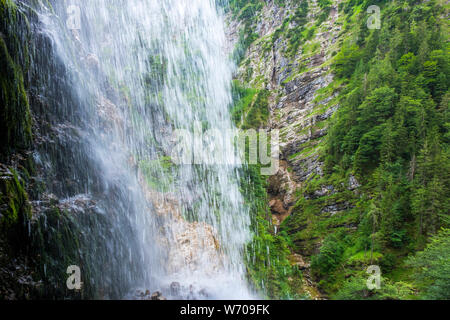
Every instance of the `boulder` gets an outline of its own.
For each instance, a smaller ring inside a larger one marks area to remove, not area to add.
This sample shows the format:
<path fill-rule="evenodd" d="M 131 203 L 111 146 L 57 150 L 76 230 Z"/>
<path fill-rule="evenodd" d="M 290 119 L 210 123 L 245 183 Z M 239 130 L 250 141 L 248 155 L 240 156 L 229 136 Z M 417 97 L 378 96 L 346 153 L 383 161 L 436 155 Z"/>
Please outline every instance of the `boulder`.
<path fill-rule="evenodd" d="M 269 205 L 273 214 L 283 215 L 288 213 L 288 212 L 284 206 L 283 202 L 279 199 L 272 199 L 274 200 L 270 201 Z"/>
<path fill-rule="evenodd" d="M 151 300 L 157 300 L 161 301 L 164 300 L 168 300 L 164 297 L 163 297 L 162 293 L 158 291 L 154 292 L 151 296 Z"/>

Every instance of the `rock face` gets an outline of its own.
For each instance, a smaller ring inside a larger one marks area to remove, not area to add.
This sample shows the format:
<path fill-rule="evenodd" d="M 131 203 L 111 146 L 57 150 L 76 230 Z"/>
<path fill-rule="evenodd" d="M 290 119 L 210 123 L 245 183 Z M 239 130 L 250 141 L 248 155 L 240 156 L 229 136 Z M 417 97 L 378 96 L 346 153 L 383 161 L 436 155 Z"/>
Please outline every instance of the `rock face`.
<path fill-rule="evenodd" d="M 157 238 L 161 247 L 165 249 L 168 253 L 166 259 L 163 264 L 167 275 L 167 279 L 173 281 L 161 290 L 168 299 L 187 299 L 192 300 L 208 298 L 210 295 L 204 287 L 200 284 L 195 284 L 190 280 L 193 274 L 201 273 L 201 277 L 209 277 L 214 278 L 224 271 L 222 262 L 224 261 L 225 257 L 221 251 L 217 233 L 212 226 L 204 222 L 190 222 L 185 219 L 182 214 L 182 199 L 177 199 L 173 194 L 160 192 L 150 189 L 146 183 L 144 177 L 140 171 L 138 171 L 139 181 L 143 189 L 147 199 L 153 206 L 159 218 L 165 220 Z M 166 300 L 158 297 L 157 292 L 152 295 L 150 300 Z"/>
<path fill-rule="evenodd" d="M 7 119 L 9 134 L 1 134 L 2 142 L 0 157 L 0 182 L 0 299 L 65 298 L 122 298 L 129 283 L 128 276 L 119 276 L 120 270 L 134 270 L 131 260 L 138 261 L 135 253 L 129 253 L 130 243 L 123 239 L 129 237 L 131 233 L 121 235 L 121 241 L 107 246 L 101 238 L 110 240 L 120 234 L 114 226 L 123 230 L 127 228 L 126 223 L 111 223 L 106 212 L 115 211 L 105 204 L 113 202 L 119 196 L 123 181 L 107 188 L 99 178 L 99 169 L 92 159 L 93 155 L 82 151 L 88 135 L 92 135 L 92 121 L 80 122 L 81 112 L 78 108 L 80 100 L 73 88 L 73 83 L 65 65 L 57 55 L 56 42 L 44 29 L 36 11 L 41 6 L 50 6 L 49 2 L 3 1 L 0 5 L 0 83 L 0 102 L 1 124 Z M 74 32 L 74 44 L 73 59 L 97 78 L 105 81 L 94 100 L 92 119 L 102 124 L 104 129 L 98 136 L 123 135 L 115 126 L 127 130 L 127 123 L 122 123 L 122 111 L 127 107 L 122 94 L 112 88 L 99 68 L 98 58 L 93 54 L 86 53 L 78 35 Z M 83 276 L 92 281 L 84 281 L 82 293 L 68 291 L 66 285 L 67 275 L 65 271 L 69 265 L 80 265 Z M 21 240 L 10 238 L 9 233 L 19 235 Z M 126 256 L 123 263 L 117 263 L 117 258 Z M 95 248 L 90 255 L 87 248 Z M 20 244 L 19 248 L 11 248 L 15 244 Z M 16 102 L 21 105 L 13 105 L 10 101 Z"/>
<path fill-rule="evenodd" d="M 338 48 L 338 41 L 341 31 L 341 24 L 337 22 L 339 16 L 338 7 L 339 1 L 334 1 L 327 19 L 322 24 L 316 24 L 321 11 L 316 0 L 308 1 L 307 29 L 314 29 L 314 35 L 300 44 L 297 51 L 289 53 L 289 39 L 282 33 L 275 38 L 275 33 L 285 29 L 284 23 L 289 16 L 293 16 L 302 1 L 285 1 L 285 6 L 278 6 L 275 1 L 268 1 L 259 14 L 256 25 L 252 27 L 259 37 L 250 47 L 235 76 L 243 83 L 253 87 L 267 89 L 272 93 L 269 99 L 270 109 L 268 128 L 280 130 L 281 165 L 276 175 L 269 177 L 268 182 L 269 205 L 272 211 L 274 224 L 278 227 L 290 216 L 298 199 L 298 192 L 302 192 L 312 178 L 323 176 L 322 163 L 319 156 L 319 151 L 327 133 L 329 120 L 339 107 L 337 100 L 339 89 L 333 82 L 334 78 L 330 70 L 330 60 Z M 332 204 L 323 206 L 322 212 L 331 216 L 338 213 L 345 208 L 345 204 Z M 322 186 L 314 193 L 314 197 L 323 197 L 336 192 L 332 186 Z M 234 21 L 229 24 L 229 38 L 231 43 L 236 42 L 237 31 L 241 25 Z M 297 252 L 295 256 L 304 271 L 308 271 L 309 265 L 301 255 L 311 255 L 311 250 L 301 252 Z M 359 185 L 356 180 L 351 180 L 348 187 L 356 189 Z M 317 251 L 320 246 L 319 239 L 310 238 L 317 242 L 312 251 Z M 303 225 L 297 224 L 297 232 L 307 227 L 307 222 Z M 290 21 L 287 28 L 297 27 L 294 21 Z"/>
<path fill-rule="evenodd" d="M 171 194 L 158 192 L 148 188 L 141 174 L 140 176 L 140 182 L 150 203 L 152 203 L 158 215 L 163 219 L 168 220 L 164 225 L 166 226 L 158 238 L 161 244 L 167 248 L 169 253 L 165 263 L 165 267 L 169 274 L 176 275 L 182 270 L 186 270 L 186 265 L 188 270 L 194 272 L 200 268 L 208 274 L 212 274 L 218 271 L 222 257 L 220 256 L 219 243 L 215 230 L 209 225 L 203 222 L 189 222 L 184 219 L 181 212 L 181 203 Z"/>
<path fill-rule="evenodd" d="M 326 96 L 320 93 L 333 82 L 333 76 L 328 63 L 335 49 L 334 45 L 341 29 L 340 25 L 335 24 L 338 17 L 337 7 L 332 7 L 328 20 L 320 25 L 312 39 L 303 43 L 293 57 L 286 53 L 288 40 L 282 37 L 275 41 L 271 50 L 264 50 L 268 40 L 277 29 L 281 27 L 286 18 L 293 14 L 299 5 L 298 1 L 288 1 L 284 7 L 277 6 L 275 2 L 270 2 L 264 6 L 258 23 L 255 29 L 259 35 L 260 39 L 253 43 L 238 71 L 238 78 L 243 82 L 253 86 L 263 86 L 271 91 L 269 127 L 273 129 L 279 129 L 281 133 L 281 155 L 286 164 L 280 168 L 276 178 L 270 178 L 269 194 L 283 202 L 288 207 L 293 204 L 292 193 L 314 174 L 322 175 L 321 164 L 318 157 L 317 151 L 323 138 L 327 133 L 327 121 L 339 107 L 335 101 L 338 93 L 334 92 Z M 309 1 L 308 26 L 314 25 L 320 9 L 315 1 Z M 234 39 L 238 23 L 230 24 L 229 38 Z M 279 188 L 280 180 L 289 181 L 281 193 Z M 253 73 L 251 79 L 245 79 L 249 68 Z"/>
<path fill-rule="evenodd" d="M 163 297 L 161 292 L 158 291 L 154 293 L 151 296 L 151 300 L 165 300 L 167 299 Z"/>

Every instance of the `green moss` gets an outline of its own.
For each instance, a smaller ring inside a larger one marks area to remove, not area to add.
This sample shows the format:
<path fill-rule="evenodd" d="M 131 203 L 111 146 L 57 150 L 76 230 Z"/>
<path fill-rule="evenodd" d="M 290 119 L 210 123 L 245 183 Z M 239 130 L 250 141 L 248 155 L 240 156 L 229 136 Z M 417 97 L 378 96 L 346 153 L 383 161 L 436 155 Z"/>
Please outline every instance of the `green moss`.
<path fill-rule="evenodd" d="M 28 45 L 29 33 L 29 24 L 25 15 L 18 10 L 14 2 L 10 0 L 2 0 L 0 4 L 0 130 L 1 144 L 0 149 L 3 159 L 9 153 L 25 149 L 30 146 L 31 138 L 31 120 L 29 104 L 25 88 L 23 72 L 27 72 L 30 62 L 30 58 Z"/>
<path fill-rule="evenodd" d="M 48 299 L 61 299 L 62 297 L 71 299 L 90 298 L 95 298 L 93 284 L 90 280 L 92 276 L 91 266 L 88 262 L 88 257 L 81 255 L 86 249 L 87 243 L 80 242 L 84 237 L 74 217 L 70 216 L 67 211 L 62 211 L 56 206 L 52 206 L 35 218 L 32 227 L 30 234 L 31 239 L 28 243 L 30 256 L 38 259 L 37 264 L 37 271 L 44 284 L 39 289 L 39 295 Z M 67 275 L 66 271 L 67 267 L 72 265 L 76 265 L 82 267 L 82 280 L 84 284 L 82 291 L 69 291 L 66 285 Z M 95 215 L 90 215 L 84 223 L 100 223 L 95 221 L 98 217 Z"/>
<path fill-rule="evenodd" d="M 290 247 L 292 247 L 288 236 L 284 233 L 274 233 L 274 228 L 272 224 L 272 215 L 268 206 L 267 181 L 260 173 L 260 165 L 250 165 L 242 169 L 240 187 L 251 216 L 251 229 L 253 233 L 252 241 L 248 245 L 246 249 L 246 262 L 249 281 L 258 291 L 264 294 L 269 298 L 300 298 L 299 294 L 302 283 L 302 275 L 300 271 L 289 259 L 291 254 Z M 236 81 L 233 84 L 233 91 L 234 105 L 232 109 L 233 118 L 237 126 L 243 129 L 255 129 L 265 126 L 269 116 L 268 103 L 269 91 L 247 88 Z"/>
<path fill-rule="evenodd" d="M 149 187 L 155 190 L 163 192 L 167 192 L 174 181 L 175 175 L 175 166 L 171 158 L 166 156 L 155 160 L 142 160 L 139 162 L 139 166 L 144 176 Z"/>
<path fill-rule="evenodd" d="M 31 120 L 30 109 L 26 92 L 25 91 L 23 76 L 21 70 L 14 62 L 9 53 L 4 39 L 0 37 L 0 138 L 2 159 L 5 155 L 18 150 L 23 150 L 29 147 L 32 139 L 31 126 Z"/>
<path fill-rule="evenodd" d="M 19 179 L 18 175 L 12 168 L 0 178 L 0 207 L 4 208 L 1 212 L 0 221 L 0 227 L 3 233 L 9 236 L 13 242 L 20 241 L 25 229 L 24 224 L 31 219 L 31 207 L 28 200 L 28 196 L 24 188 L 23 184 Z"/>
<path fill-rule="evenodd" d="M 291 299 L 300 298 L 299 292 L 301 291 L 302 283 L 302 272 L 289 260 L 291 253 L 291 249 L 293 245 L 286 233 L 274 233 L 274 228 L 272 224 L 270 208 L 268 207 L 267 184 L 266 180 L 260 175 L 260 167 L 255 165 L 244 168 L 241 177 L 241 189 L 251 214 L 253 237 L 246 249 L 246 262 L 248 275 L 250 283 L 259 291 L 265 294 L 268 298 L 279 299 Z"/>
<path fill-rule="evenodd" d="M 247 88 L 241 85 L 239 81 L 235 80 L 237 81 L 233 81 L 232 91 L 233 95 L 234 104 L 231 110 L 232 119 L 237 126 L 241 126 L 244 122 L 246 115 L 254 100 L 258 90 L 251 88 Z"/>
<path fill-rule="evenodd" d="M 271 93 L 267 90 L 259 90 L 254 101 L 251 105 L 245 117 L 244 122 L 241 129 L 259 128 L 263 127 L 267 123 L 269 116 L 269 109 L 268 98 Z"/>

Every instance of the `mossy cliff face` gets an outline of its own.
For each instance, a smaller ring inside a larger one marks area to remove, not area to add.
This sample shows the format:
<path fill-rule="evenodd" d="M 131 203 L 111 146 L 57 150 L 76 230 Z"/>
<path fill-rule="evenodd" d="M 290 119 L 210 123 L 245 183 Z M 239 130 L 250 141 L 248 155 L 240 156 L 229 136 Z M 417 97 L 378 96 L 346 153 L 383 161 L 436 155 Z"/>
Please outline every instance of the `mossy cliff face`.
<path fill-rule="evenodd" d="M 234 85 L 238 90 L 241 99 L 234 109 L 238 124 L 249 124 L 252 120 L 246 116 L 254 109 L 257 92 L 267 92 L 267 106 L 262 109 L 265 121 L 255 125 L 280 130 L 281 164 L 279 172 L 262 183 L 267 193 L 265 201 L 272 214 L 264 218 L 269 225 L 266 229 L 273 234 L 271 221 L 290 248 L 289 261 L 303 270 L 303 284 L 296 288 L 300 293 L 306 291 L 313 297 L 360 299 L 401 298 L 418 298 L 427 290 L 423 283 L 415 282 L 413 270 L 407 268 L 406 257 L 422 249 L 429 236 L 437 233 L 440 227 L 448 227 L 448 201 L 442 195 L 448 188 L 448 132 L 448 79 L 435 66 L 448 71 L 448 47 L 444 44 L 449 35 L 444 20 L 449 6 L 440 1 L 396 1 L 388 2 L 307 0 L 303 1 L 251 1 L 232 1 L 228 28 L 231 47 L 236 47 L 234 54 L 239 66 Z M 365 271 L 370 264 L 380 264 L 383 275 L 383 289 L 372 292 L 364 287 Z M 367 26 L 368 6 L 376 3 L 381 9 L 381 29 L 370 30 Z M 438 177 L 432 174 L 435 161 L 439 161 L 444 174 Z M 426 177 L 418 178 L 417 171 L 421 165 Z M 395 138 L 403 142 L 399 148 L 393 147 Z M 434 202 L 426 194 L 435 190 Z M 255 263 L 251 268 L 264 269 Z"/>
<path fill-rule="evenodd" d="M 122 221 L 113 222 L 105 212 L 115 212 L 114 200 L 121 191 L 106 185 L 99 174 L 100 170 L 91 150 L 86 151 L 87 145 L 84 133 L 91 132 L 90 124 L 80 120 L 80 106 L 83 102 L 73 88 L 73 79 L 58 54 L 50 35 L 43 32 L 37 11 L 54 12 L 48 1 L 1 1 L 0 7 L 1 91 L 1 133 L 0 160 L 1 165 L 0 202 L 0 299 L 69 299 L 122 298 L 128 294 L 130 284 L 138 275 L 136 261 L 140 261 L 130 249 L 133 244 L 128 238 L 132 231 L 124 216 Z M 81 267 L 82 290 L 68 290 L 66 283 L 68 277 L 67 268 L 73 265 Z M 125 103 L 125 98 L 111 87 L 105 77 L 105 95 L 102 100 L 114 107 L 113 103 Z M 74 49 L 74 59 L 89 69 L 89 61 Z M 127 199 L 126 207 L 133 207 L 132 199 Z M 57 24 L 61 21 L 54 15 Z M 88 188 L 90 196 L 86 195 Z"/>
<path fill-rule="evenodd" d="M 21 33 L 15 33 L 19 29 L 28 30 L 24 18 L 17 10 L 15 4 L 11 1 L 2 1 L 0 5 L 0 144 L 0 262 L 1 269 L 0 276 L 0 299 L 31 298 L 38 293 L 39 277 L 30 267 L 30 263 L 26 261 L 27 251 L 31 243 L 28 232 L 32 215 L 32 209 L 26 189 L 26 182 L 22 176 L 29 177 L 29 173 L 34 169 L 27 154 L 32 145 L 31 118 L 30 109 L 24 81 L 22 66 L 26 66 L 27 60 L 24 56 L 26 45 L 21 48 Z"/>
<path fill-rule="evenodd" d="M 19 44 L 21 33 L 16 33 L 15 25 L 19 30 L 25 25 L 24 18 L 17 10 L 14 4 L 10 1 L 4 1 L 1 2 L 0 14 L 0 91 L 0 121 L 1 153 L 2 157 L 15 151 L 22 151 L 30 147 L 32 138 L 31 129 L 31 121 L 30 110 L 27 95 L 25 91 L 24 78 L 21 66 L 26 66 L 26 59 L 23 58 L 23 54 L 26 54 L 26 50 L 21 50 Z"/>
<path fill-rule="evenodd" d="M 39 75 L 29 61 L 40 62 L 44 56 L 48 64 L 51 59 L 51 49 L 48 39 L 32 36 L 30 20 L 35 20 L 36 14 L 30 7 L 22 7 L 10 0 L 1 0 L 0 5 L 0 197 L 0 300 L 9 299 L 31 299 L 41 298 L 50 299 L 95 297 L 91 282 L 85 281 L 85 286 L 81 292 L 68 291 L 66 285 L 66 268 L 70 265 L 83 266 L 86 279 L 91 275 L 89 267 L 82 264 L 80 254 L 82 246 L 94 240 L 82 236 L 81 232 L 77 227 L 77 219 L 92 220 L 89 216 L 74 216 L 74 212 L 53 196 L 45 196 L 44 192 L 47 188 L 45 179 L 41 175 L 42 170 L 32 157 L 33 151 L 42 146 L 42 134 L 48 127 L 47 122 L 41 121 L 46 111 L 36 97 L 39 89 L 36 84 L 46 85 L 44 81 L 38 79 Z M 33 123 L 32 112 L 39 122 Z"/>
<path fill-rule="evenodd" d="M 20 240 L 24 238 L 25 227 L 31 218 L 31 208 L 27 194 L 24 188 L 23 182 L 20 181 L 16 172 L 12 169 L 2 168 L 2 174 L 0 182 L 1 193 L 0 198 L 0 203 L 2 207 L 1 225 L 2 233 L 6 234 L 11 241 L 14 248 L 20 248 Z"/>
<path fill-rule="evenodd" d="M 2 1 L 0 9 L 0 86 L 0 116 L 1 144 L 0 161 L 10 164 L 15 163 L 26 172 L 26 168 L 21 165 L 25 163 L 23 154 L 31 147 L 32 136 L 31 131 L 31 119 L 28 99 L 25 89 L 23 72 L 19 65 L 23 61 L 19 47 L 18 39 L 14 32 L 14 26 L 20 27 L 20 23 L 16 23 L 22 18 L 13 2 L 9 1 Z M 0 222 L 2 227 L 2 233 L 9 235 L 17 235 L 15 247 L 20 247 L 18 241 L 23 231 L 21 227 L 31 218 L 31 207 L 20 173 L 14 168 L 1 164 L 1 191 L 0 202 L 2 206 L 2 214 Z"/>

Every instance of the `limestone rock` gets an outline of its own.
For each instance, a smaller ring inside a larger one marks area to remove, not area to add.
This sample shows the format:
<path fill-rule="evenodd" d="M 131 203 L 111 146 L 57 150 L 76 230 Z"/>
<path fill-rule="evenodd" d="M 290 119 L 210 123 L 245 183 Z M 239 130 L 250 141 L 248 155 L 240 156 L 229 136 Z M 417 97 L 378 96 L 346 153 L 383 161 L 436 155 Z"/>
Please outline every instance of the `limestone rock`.
<path fill-rule="evenodd" d="M 162 293 L 158 291 L 157 291 L 151 295 L 151 300 L 160 300 L 158 301 L 164 300 L 168 300 L 164 297 L 163 297 Z"/>

